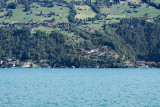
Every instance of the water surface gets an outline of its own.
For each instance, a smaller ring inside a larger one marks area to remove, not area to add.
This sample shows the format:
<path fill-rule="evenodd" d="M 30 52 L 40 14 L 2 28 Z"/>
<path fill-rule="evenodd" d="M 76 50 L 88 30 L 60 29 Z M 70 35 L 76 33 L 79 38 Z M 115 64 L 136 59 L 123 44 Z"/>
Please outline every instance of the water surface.
<path fill-rule="evenodd" d="M 108 106 L 117 107 L 121 107 L 123 106 L 128 107 L 156 106 L 160 106 L 160 69 L 0 69 L 0 107 L 52 107 L 56 106 L 61 107 L 99 107 L 97 106 L 104 107 Z"/>

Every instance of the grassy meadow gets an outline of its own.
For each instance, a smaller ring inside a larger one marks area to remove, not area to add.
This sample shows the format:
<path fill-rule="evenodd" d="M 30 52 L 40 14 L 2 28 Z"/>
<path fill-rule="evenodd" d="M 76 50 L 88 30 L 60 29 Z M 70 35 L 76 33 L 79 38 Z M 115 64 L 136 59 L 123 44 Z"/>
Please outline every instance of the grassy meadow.
<path fill-rule="evenodd" d="M 114 5 L 110 7 L 105 6 L 101 6 L 101 10 L 102 16 L 101 15 L 102 20 L 97 20 L 93 22 L 89 21 L 87 23 L 89 24 L 85 25 L 83 25 L 77 26 L 81 29 L 88 29 L 88 27 L 92 29 L 96 30 L 100 29 L 103 24 L 106 23 L 115 23 L 119 22 L 119 19 L 124 18 L 138 17 L 142 17 L 147 14 L 148 16 L 155 17 L 160 15 L 160 10 L 159 10 L 144 3 L 140 6 L 142 7 L 135 8 L 131 8 L 128 6 L 128 2 L 139 2 L 142 0 L 129 0 L 125 1 L 120 1 L 120 4 Z M 26 23 L 31 22 L 35 22 L 40 23 L 45 21 L 43 20 L 50 20 L 54 18 L 55 18 L 55 20 L 54 24 L 65 22 L 69 22 L 67 17 L 68 17 L 70 11 L 68 7 L 64 6 L 55 6 L 50 8 L 44 7 L 42 7 L 36 3 L 33 3 L 31 6 L 32 13 L 31 14 L 27 14 L 31 12 L 24 12 L 24 6 L 20 4 L 18 4 L 16 9 L 12 9 L 13 13 L 13 16 L 9 18 L 10 17 L 6 17 L 0 18 L 1 23 L 2 22 L 8 22 L 12 23 L 19 22 Z M 75 17 L 75 18 L 80 19 L 85 19 L 89 17 L 95 17 L 96 13 L 94 12 L 93 11 L 90 6 L 86 5 L 74 5 L 75 11 L 76 9 L 77 14 Z M 50 27 L 38 26 L 40 27 L 32 28 L 32 33 L 36 32 L 36 30 L 40 30 L 45 31 L 48 33 L 55 30 L 55 29 Z M 69 36 L 76 40 L 77 39 L 75 35 L 76 34 L 72 35 L 69 33 L 64 31 L 61 33 L 65 33 Z M 47 17 L 45 16 L 51 12 L 52 12 L 56 13 L 50 17 Z M 0 16 L 2 16 L 8 12 L 8 11 L 4 12 L 0 12 Z M 160 0 L 150 0 L 157 3 L 160 3 Z M 73 1 L 73 0 L 64 0 L 67 1 L 69 3 Z M 92 4 L 93 3 L 97 0 L 91 0 Z M 9 0 L 9 2 L 13 2 L 15 0 Z M 74 0 L 76 1 L 85 1 L 83 0 Z M 107 16 L 103 16 L 103 14 L 107 14 Z M 100 23 L 100 21 L 104 21 L 104 23 Z M 41 15 L 37 15 L 41 13 L 43 14 Z M 59 31 L 61 30 L 59 27 Z"/>
<path fill-rule="evenodd" d="M 151 0 L 151 2 L 160 3 L 160 0 Z"/>
<path fill-rule="evenodd" d="M 92 7 L 86 6 L 88 5 L 85 5 L 81 6 L 75 6 L 76 12 L 77 10 L 77 15 L 74 17 L 80 19 L 84 19 L 90 17 L 95 17 L 96 13 L 93 12 L 91 8 Z"/>
<path fill-rule="evenodd" d="M 49 32 L 56 30 L 54 28 L 46 27 L 40 27 L 36 28 L 32 28 L 32 32 L 31 30 L 32 33 L 36 33 L 37 30 L 45 31 L 47 33 L 51 33 Z"/>
<path fill-rule="evenodd" d="M 69 3 L 73 1 L 73 0 L 65 0 L 63 1 L 67 1 Z M 96 2 L 96 0 L 91 0 L 92 3 Z M 85 1 L 83 0 L 74 0 L 75 1 Z"/>
<path fill-rule="evenodd" d="M 32 20 L 34 21 L 32 22 L 43 22 L 45 20 L 52 20 L 50 19 L 55 18 L 55 21 L 58 22 L 68 22 L 68 18 L 67 18 L 69 10 L 69 8 L 60 6 L 55 6 L 51 8 L 43 7 L 38 6 L 40 5 L 34 4 L 32 5 L 39 7 L 37 8 L 33 8 L 33 7 L 31 8 L 32 12 L 33 13 L 28 15 L 26 14 L 30 12 L 25 12 L 23 11 L 24 9 L 22 5 L 18 5 L 16 9 L 12 9 L 13 13 L 13 16 L 10 18 L 0 18 L 0 21 L 9 22 L 13 23 L 16 22 L 28 22 Z M 51 13 L 50 12 L 50 11 L 55 12 L 56 15 L 57 13 L 57 16 L 45 17 L 43 16 L 45 15 L 41 16 L 37 16 L 36 14 L 40 14 L 41 10 L 43 14 L 47 14 Z M 1 12 L 0 15 L 3 15 L 7 12 Z"/>
<path fill-rule="evenodd" d="M 101 12 L 107 14 L 109 14 L 107 18 L 112 18 L 110 19 L 114 18 L 112 19 L 117 18 L 124 18 L 137 17 L 141 17 L 145 15 L 145 13 L 148 13 L 148 16 L 155 17 L 159 15 L 160 15 L 160 10 L 156 9 L 157 8 L 151 7 L 152 6 L 146 7 L 149 5 L 145 4 L 142 4 L 141 7 L 137 8 L 131 8 L 127 5 L 129 4 L 117 4 L 119 5 L 114 5 L 110 8 L 107 7 L 101 8 Z M 132 12 L 130 13 L 126 12 L 129 10 Z"/>

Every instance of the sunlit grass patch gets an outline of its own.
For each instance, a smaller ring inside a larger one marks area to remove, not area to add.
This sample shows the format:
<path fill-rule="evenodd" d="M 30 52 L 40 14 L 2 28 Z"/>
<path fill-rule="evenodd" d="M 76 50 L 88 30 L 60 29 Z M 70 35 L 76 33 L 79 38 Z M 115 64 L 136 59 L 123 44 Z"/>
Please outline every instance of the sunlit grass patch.
<path fill-rule="evenodd" d="M 86 6 L 88 5 L 85 5 L 81 6 L 75 6 L 76 12 L 77 10 L 77 16 L 76 14 L 75 18 L 82 19 L 90 17 L 95 17 L 96 13 L 93 12 L 91 8 L 92 7 Z"/>

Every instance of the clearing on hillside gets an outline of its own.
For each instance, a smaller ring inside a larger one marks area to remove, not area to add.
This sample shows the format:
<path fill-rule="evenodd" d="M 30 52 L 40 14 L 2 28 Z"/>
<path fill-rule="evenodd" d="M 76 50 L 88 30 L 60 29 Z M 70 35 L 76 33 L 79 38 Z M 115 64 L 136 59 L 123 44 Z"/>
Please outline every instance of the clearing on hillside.
<path fill-rule="evenodd" d="M 140 2 L 142 0 L 127 0 L 127 2 Z"/>
<path fill-rule="evenodd" d="M 42 7 L 36 3 L 33 3 L 31 7 L 31 11 L 27 12 L 22 11 L 24 10 L 24 6 L 19 4 L 18 4 L 16 9 L 12 9 L 13 13 L 13 16 L 9 18 L 7 17 L 5 17 L 5 15 L 7 12 L 8 11 L 4 12 L 0 12 L 0 16 L 4 16 L 1 18 L 0 17 L 0 21 L 7 22 L 15 23 L 16 22 L 20 22 L 24 23 L 25 21 L 25 23 L 30 22 L 43 22 L 45 20 L 50 20 L 54 18 L 55 18 L 55 23 L 62 22 L 68 22 L 68 18 L 67 18 L 69 10 L 69 8 L 67 7 L 59 6 L 55 6 L 51 8 L 43 7 Z M 49 16 L 50 12 L 54 12 L 56 14 L 54 15 L 50 15 Z"/>
<path fill-rule="evenodd" d="M 151 0 L 151 2 L 160 3 L 160 0 Z"/>
<path fill-rule="evenodd" d="M 155 17 L 159 15 L 160 13 L 160 11 L 157 9 L 151 6 L 147 7 L 149 6 L 145 3 L 144 3 L 140 5 L 142 6 L 141 7 L 135 8 L 131 8 L 127 5 L 129 4 L 123 4 L 113 5 L 113 6 L 109 8 L 107 7 L 101 8 L 101 13 L 104 14 L 109 14 L 104 18 L 107 19 L 122 18 L 138 17 L 142 17 L 145 16 L 146 13 L 148 16 Z"/>
<path fill-rule="evenodd" d="M 86 6 L 88 5 L 85 5 L 81 6 L 75 6 L 75 8 L 77 13 L 78 14 L 74 17 L 80 19 L 84 19 L 89 17 L 93 18 L 91 17 L 95 17 L 96 13 L 93 12 L 91 8 L 92 7 Z"/>

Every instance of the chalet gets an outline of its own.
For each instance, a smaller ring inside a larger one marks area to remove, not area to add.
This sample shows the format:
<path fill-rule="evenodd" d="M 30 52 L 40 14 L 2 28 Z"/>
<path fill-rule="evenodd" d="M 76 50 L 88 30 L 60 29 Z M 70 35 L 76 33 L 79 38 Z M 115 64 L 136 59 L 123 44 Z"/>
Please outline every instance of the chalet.
<path fill-rule="evenodd" d="M 55 16 L 59 16 L 59 14 L 55 14 Z"/>
<path fill-rule="evenodd" d="M 135 10 L 132 12 L 136 13 L 139 11 Z"/>
<path fill-rule="evenodd" d="M 74 3 L 77 5 L 83 5 L 85 3 L 81 1 L 75 1 Z"/>
<path fill-rule="evenodd" d="M 86 9 L 78 7 L 77 9 L 82 11 L 85 10 L 86 10 Z"/>
<path fill-rule="evenodd" d="M 145 18 L 149 19 L 147 20 L 154 19 L 150 16 L 149 16 Z"/>
<path fill-rule="evenodd" d="M 69 68 L 66 66 L 60 66 L 60 68 Z"/>
<path fill-rule="evenodd" d="M 91 50 L 87 50 L 85 51 L 89 54 L 94 52 L 96 51 L 92 49 Z"/>
<path fill-rule="evenodd" d="M 150 66 L 156 63 L 153 61 L 138 61 L 136 62 L 139 68 L 140 67 Z"/>
<path fill-rule="evenodd" d="M 104 13 L 103 12 L 102 16 L 107 17 L 108 14 Z"/>
<path fill-rule="evenodd" d="M 103 19 L 106 20 L 112 20 L 109 18 L 105 18 L 107 19 Z"/>
<path fill-rule="evenodd" d="M 1 9 L 0 12 L 5 12 L 6 10 L 5 9 Z"/>
<path fill-rule="evenodd" d="M 71 68 L 75 68 L 75 66 L 71 66 Z"/>
<path fill-rule="evenodd" d="M 47 26 L 49 27 L 53 27 L 53 24 L 49 25 Z"/>
<path fill-rule="evenodd" d="M 30 68 L 31 66 L 31 62 L 24 62 L 22 66 L 22 68 Z"/>
<path fill-rule="evenodd" d="M 141 2 L 137 2 L 131 3 L 133 2 L 128 2 L 129 7 L 132 8 L 136 8 L 141 7 Z"/>
<path fill-rule="evenodd" d="M 93 27 L 88 29 L 90 30 L 88 31 L 94 32 L 95 31 Z"/>
<path fill-rule="evenodd" d="M 4 63 L 2 62 L 4 61 L 0 60 L 0 64 Z"/>
<path fill-rule="evenodd" d="M 51 17 L 51 15 L 49 14 L 45 14 L 44 17 Z"/>
<path fill-rule="evenodd" d="M 16 66 L 15 63 L 10 63 L 8 66 L 8 68 L 14 68 Z"/>
<path fill-rule="evenodd" d="M 39 61 L 41 62 L 39 63 L 45 63 L 49 61 L 50 60 L 44 59 L 43 59 Z"/>
<path fill-rule="evenodd" d="M 44 63 L 42 63 L 41 66 L 43 68 L 52 68 L 48 65 L 50 64 Z"/>
<path fill-rule="evenodd" d="M 110 6 L 114 5 L 115 3 L 114 2 L 110 2 Z"/>
<path fill-rule="evenodd" d="M 107 22 L 105 21 L 99 21 L 99 24 L 105 24 Z"/>
<path fill-rule="evenodd" d="M 51 32 L 52 33 L 57 31 L 53 30 L 49 32 Z"/>
<path fill-rule="evenodd" d="M 132 11 L 131 10 L 127 10 L 127 13 L 132 13 Z"/>
<path fill-rule="evenodd" d="M 153 61 L 147 61 L 146 64 L 151 65 L 156 63 Z"/>
<path fill-rule="evenodd" d="M 36 64 L 32 64 L 33 69 L 34 68 L 38 68 L 38 65 Z"/>
<path fill-rule="evenodd" d="M 7 59 L 7 57 L 2 57 L 1 59 L 4 61 L 8 60 Z"/>

